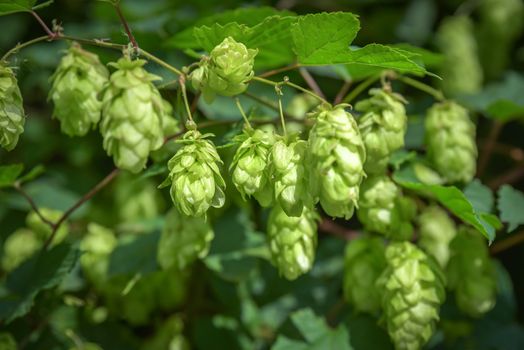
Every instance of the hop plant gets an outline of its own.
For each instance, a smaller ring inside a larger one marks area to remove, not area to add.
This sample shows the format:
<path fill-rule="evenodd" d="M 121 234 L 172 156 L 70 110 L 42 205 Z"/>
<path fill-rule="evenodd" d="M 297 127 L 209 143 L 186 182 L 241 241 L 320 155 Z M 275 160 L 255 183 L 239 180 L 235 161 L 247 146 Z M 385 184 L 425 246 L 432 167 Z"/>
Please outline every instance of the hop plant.
<path fill-rule="evenodd" d="M 474 123 L 470 120 L 467 110 L 454 102 L 446 101 L 446 102 L 435 104 L 428 110 L 425 123 L 426 133 L 426 137 L 425 141 L 429 159 L 435 167 L 438 172 L 449 182 L 470 182 L 476 171 L 476 165 L 477 149 L 475 141 L 475 136 L 476 132 Z"/>
<path fill-rule="evenodd" d="M 419 231 L 419 237 L 418 245 L 422 248 L 429 254 L 433 256 L 439 263 L 442 268 L 445 268 L 448 262 L 450 254 L 449 244 L 452 241 L 456 234 L 456 228 L 454 222 L 444 210 L 437 206 L 433 205 L 426 208 L 424 210 L 418 217 Z"/>
<path fill-rule="evenodd" d="M 214 237 L 214 233 L 212 228 L 209 223 L 201 217 L 192 217 L 181 214 L 174 208 L 167 214 L 166 219 L 159 243 L 157 253 L 157 260 L 160 266 L 165 269 L 173 268 L 181 270 L 188 266 L 199 258 L 204 258 L 208 254 L 211 243 Z"/>
<path fill-rule="evenodd" d="M 227 37 L 217 46 L 211 51 L 210 56 L 205 58 L 200 62 L 199 67 L 192 72 L 190 76 L 191 81 L 194 88 L 201 91 L 206 101 L 212 102 L 217 94 L 225 96 L 234 96 L 242 93 L 247 89 L 248 83 L 254 75 L 253 69 L 255 57 L 259 50 L 248 49 L 244 44 L 237 42 L 231 37 Z"/>
<path fill-rule="evenodd" d="M 17 80 L 12 70 L 0 63 L 0 145 L 8 151 L 13 150 L 17 144 L 20 136 L 24 130 L 25 116 L 23 106 L 23 100 L 18 85 Z"/>
<path fill-rule="evenodd" d="M 384 318 L 388 332 L 397 350 L 418 350 L 428 341 L 434 332 L 435 324 L 439 319 L 439 309 L 445 298 L 444 281 L 444 276 L 437 263 L 410 242 L 398 242 L 389 244 L 386 250 L 387 267 L 377 281 L 377 286 L 382 292 L 382 307 L 384 311 Z"/>
<path fill-rule="evenodd" d="M 254 196 L 262 206 L 267 207 L 272 203 L 274 194 L 273 187 L 270 176 L 269 158 L 275 139 L 274 134 L 260 129 L 254 129 L 248 128 L 233 140 L 239 144 L 230 167 L 232 171 L 232 181 L 244 199 L 249 196 Z"/>
<path fill-rule="evenodd" d="M 211 134 L 201 135 L 197 130 L 189 130 L 184 135 L 182 139 L 177 141 L 184 146 L 168 161 L 169 175 L 162 185 L 171 184 L 170 194 L 176 208 L 182 213 L 189 216 L 202 216 L 206 214 L 207 210 L 211 207 L 219 208 L 223 206 L 225 201 L 225 183 L 220 173 L 219 165 L 223 164 L 219 156 L 213 143 L 207 139 Z"/>
<path fill-rule="evenodd" d="M 299 140 L 288 143 L 284 140 L 279 140 L 274 145 L 271 154 L 271 164 L 273 169 L 275 192 L 275 197 L 281 207 L 287 215 L 297 217 L 301 216 L 304 207 L 313 205 L 313 199 L 310 194 L 309 189 L 309 181 L 308 170 L 306 167 L 306 162 L 307 142 L 303 140 Z"/>
<path fill-rule="evenodd" d="M 385 249 L 384 244 L 381 239 L 368 236 L 364 236 L 348 243 L 345 251 L 344 278 L 343 284 L 345 299 L 354 306 L 355 309 L 359 311 L 373 313 L 380 309 L 380 292 L 375 286 L 377 280 L 386 266 L 385 253 Z"/>
<path fill-rule="evenodd" d="M 317 224 L 319 217 L 317 213 L 312 209 L 308 207 L 304 208 L 300 217 L 289 217 L 280 206 L 276 205 L 272 209 L 268 221 L 268 243 L 271 255 L 271 260 L 273 264 L 286 279 L 293 280 L 310 270 L 313 266 L 317 241 Z"/>
<path fill-rule="evenodd" d="M 147 72 L 142 66 L 147 62 L 143 60 L 131 60 L 126 57 L 110 64 L 117 69 L 110 77 L 109 81 L 105 88 L 103 96 L 101 131 L 104 139 L 103 145 L 108 155 L 112 156 L 117 167 L 136 173 L 145 167 L 150 152 L 161 147 L 163 143 L 163 128 L 162 123 L 165 106 L 159 92 L 152 82 L 161 78 Z"/>
<path fill-rule="evenodd" d="M 348 219 L 352 216 L 359 197 L 359 187 L 365 174 L 363 168 L 366 156 L 365 148 L 356 123 L 351 114 L 345 111 L 343 105 L 339 105 L 332 108 L 322 106 L 311 115 L 316 121 L 310 133 L 308 152 L 310 168 L 310 190 L 315 200 L 320 202 L 325 212 L 332 217 L 343 217 Z"/>
<path fill-rule="evenodd" d="M 450 244 L 451 254 L 447 270 L 448 284 L 449 288 L 455 292 L 456 303 L 461 310 L 472 317 L 480 317 L 494 307 L 496 300 L 497 287 L 494 266 L 489 254 L 486 242 L 479 232 L 472 228 L 460 226 L 457 235 Z"/>
<path fill-rule="evenodd" d="M 6 332 L 2 332 L 1 334 L 0 332 L 0 349 L 3 350 L 17 350 L 18 348 L 15 338 L 13 337 L 11 333 Z"/>
<path fill-rule="evenodd" d="M 454 96 L 464 94 L 473 94 L 478 92 L 482 88 L 483 74 L 478 55 L 477 45 L 474 34 L 474 26 L 470 18 L 466 16 L 452 16 L 444 19 L 437 31 L 436 36 L 436 41 L 437 45 L 444 56 L 444 60 L 441 66 L 442 83 L 442 87 L 445 93 Z"/>
<path fill-rule="evenodd" d="M 7 237 L 3 243 L 2 265 L 2 269 L 7 272 L 12 271 L 28 259 L 35 253 L 43 247 L 43 243 L 32 230 L 24 228 L 20 228 Z"/>
<path fill-rule="evenodd" d="M 26 218 L 26 223 L 27 227 L 33 231 L 42 242 L 48 239 L 51 235 L 53 230 L 48 223 L 44 222 L 40 216 L 34 211 L 31 211 Z M 45 208 L 40 208 L 39 211 L 42 216 L 50 222 L 55 223 L 61 218 L 64 213 L 62 211 L 53 209 Z M 53 240 L 53 245 L 61 242 L 65 239 L 69 232 L 69 230 L 67 222 L 63 222 L 58 229 Z"/>
<path fill-rule="evenodd" d="M 295 95 L 287 105 L 285 111 L 287 115 L 292 116 L 295 120 L 290 120 L 286 122 L 286 126 L 287 130 L 290 134 L 295 133 L 300 133 L 304 131 L 305 126 L 303 121 L 312 110 L 320 104 L 318 98 L 306 93 Z"/>
<path fill-rule="evenodd" d="M 97 55 L 84 50 L 77 44 L 73 44 L 61 61 L 51 79 L 52 85 L 49 95 L 55 106 L 53 114 L 54 118 L 60 120 L 62 131 L 70 136 L 84 136 L 91 128 L 95 128 L 100 118 L 102 104 L 98 96 L 107 80 L 109 74 L 105 66 L 100 63 Z"/>
<path fill-rule="evenodd" d="M 357 212 L 358 217 L 366 230 L 383 234 L 387 237 L 398 240 L 406 240 L 410 239 L 413 233 L 413 228 L 411 221 L 416 214 L 416 207 L 412 200 L 406 197 L 402 197 L 401 192 L 397 185 L 388 176 L 375 176 L 366 179 L 362 184 L 360 191 L 359 208 Z"/>
<path fill-rule="evenodd" d="M 94 223 L 90 223 L 87 228 L 87 233 L 82 239 L 80 246 L 81 251 L 83 252 L 80 258 L 80 262 L 83 272 L 89 281 L 99 288 L 102 289 L 107 279 L 107 272 L 109 264 L 109 256 L 117 244 L 117 239 L 112 231 L 104 227 Z"/>
<path fill-rule="evenodd" d="M 407 126 L 407 118 L 404 106 L 405 101 L 400 95 L 389 92 L 383 89 L 370 89 L 371 98 L 360 101 L 355 105 L 355 109 L 363 113 L 358 122 L 360 131 L 366 150 L 366 161 L 363 169 L 369 174 L 374 174 L 383 173 L 387 165 L 389 159 L 389 155 L 394 151 L 404 146 L 404 137 Z"/>

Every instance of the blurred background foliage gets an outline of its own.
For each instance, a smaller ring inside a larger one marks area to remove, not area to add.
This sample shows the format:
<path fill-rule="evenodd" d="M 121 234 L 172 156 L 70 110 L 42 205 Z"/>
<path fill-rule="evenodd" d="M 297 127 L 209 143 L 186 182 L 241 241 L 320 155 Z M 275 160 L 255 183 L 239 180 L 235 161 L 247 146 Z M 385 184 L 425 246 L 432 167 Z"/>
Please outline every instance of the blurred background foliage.
<path fill-rule="evenodd" d="M 371 316 L 355 313 L 341 298 L 344 240 L 321 232 L 317 258 L 313 272 L 294 282 L 285 282 L 268 262 L 264 242 L 264 214 L 234 199 L 238 194 L 230 190 L 228 207 L 211 213 L 215 235 L 208 258 L 195 263 L 188 272 L 159 271 L 156 261 L 156 247 L 166 211 L 172 204 L 166 192 L 155 190 L 165 169 L 153 167 L 140 176 L 123 175 L 71 216 L 70 235 L 79 239 L 87 233 L 113 230 L 120 237 L 109 257 L 102 254 L 91 259 L 108 261 L 111 283 L 87 283 L 76 262 L 63 281 L 57 280 L 58 288 L 38 295 L 29 313 L 0 328 L 13 334 L 22 349 L 97 349 L 93 343 L 104 349 L 186 349 L 189 343 L 194 349 L 267 349 L 274 343 L 274 349 L 326 349 L 325 344 L 342 344 L 348 333 L 352 349 L 392 349 L 386 333 Z M 173 47 L 173 37 L 204 17 L 232 9 L 249 6 L 271 6 L 300 14 L 324 11 L 348 11 L 359 15 L 362 29 L 352 45 L 363 46 L 369 43 L 408 44 L 425 48 L 425 63 L 429 71 L 439 74 L 446 67 L 439 52 L 446 44 L 453 45 L 455 37 L 437 38 L 436 31 L 443 19 L 453 15 L 469 14 L 478 40 L 482 79 L 474 91 L 454 96 L 476 111 L 480 154 L 495 127 L 500 133 L 492 156 L 480 179 L 495 190 L 508 181 L 522 191 L 524 168 L 524 36 L 516 24 L 508 23 L 506 30 L 517 29 L 510 42 L 500 42 L 493 30 L 486 29 L 480 1 L 436 0 L 275 1 L 203 0 L 122 0 L 122 8 L 140 46 L 178 67 L 192 63 L 194 59 Z M 101 136 L 94 131 L 81 138 L 71 138 L 61 134 L 58 122 L 51 119 L 51 106 L 46 102 L 50 78 L 67 43 L 51 42 L 31 46 L 16 55 L 15 64 L 28 116 L 25 132 L 14 152 L 0 151 L 0 164 L 23 163 L 26 171 L 43 164 L 46 172 L 23 187 L 39 206 L 64 211 L 112 170 L 113 164 L 103 151 Z M 524 277 L 522 273 L 524 244 L 496 253 L 499 292 L 496 308 L 480 319 L 471 319 L 460 313 L 450 297 L 443 308 L 438 331 L 427 347 L 433 349 L 524 349 Z M 111 6 L 103 2 L 87 0 L 55 0 L 55 4 L 39 11 L 48 24 L 55 18 L 69 35 L 87 38 L 106 38 L 124 44 L 127 39 Z M 31 15 L 21 13 L 0 18 L 0 52 L 6 52 L 16 44 L 44 34 Z M 4 241 L 17 229 L 24 227 L 30 207 L 18 192 L 0 189 L 0 240 Z M 395 91 L 409 95 L 410 122 L 406 142 L 408 148 L 416 150 L 422 148 L 423 132 L 422 119 L 424 110 L 433 103 L 431 98 L 406 86 L 395 86 Z M 310 69 L 328 97 L 335 96 L 345 80 L 359 80 L 366 72 L 339 71 L 336 66 Z M 199 120 L 239 119 L 234 105 L 220 98 L 212 105 L 200 104 Z M 323 321 L 336 328 L 326 330 L 323 340 L 310 343 L 304 325 L 322 326 Z M 119 52 L 90 47 L 105 62 L 117 60 Z M 175 78 L 156 64 L 148 64 L 147 69 L 167 80 Z M 263 86 L 249 90 L 261 97 L 273 98 L 275 92 Z M 210 130 L 221 137 L 227 136 L 225 126 Z M 172 101 L 177 95 L 169 89 L 162 93 Z M 460 78 L 467 82 L 476 78 L 465 72 Z M 441 84 L 435 77 L 424 77 L 432 85 Z M 294 94 L 286 92 L 283 103 L 288 104 Z M 221 150 L 223 158 L 232 157 L 231 150 Z M 242 102 L 248 109 L 253 102 L 242 97 Z M 299 74 L 289 73 L 294 81 L 302 81 Z M 260 107 L 255 113 L 265 115 L 269 112 Z M 338 224 L 354 227 L 355 220 Z M 161 160 L 172 153 L 155 155 Z M 250 222 L 252 216 L 262 218 L 257 222 Z M 6 305 L 1 304 L 0 313 L 4 313 Z M 501 234 L 497 241 L 509 238 Z M 58 273 L 65 266 L 55 266 Z"/>

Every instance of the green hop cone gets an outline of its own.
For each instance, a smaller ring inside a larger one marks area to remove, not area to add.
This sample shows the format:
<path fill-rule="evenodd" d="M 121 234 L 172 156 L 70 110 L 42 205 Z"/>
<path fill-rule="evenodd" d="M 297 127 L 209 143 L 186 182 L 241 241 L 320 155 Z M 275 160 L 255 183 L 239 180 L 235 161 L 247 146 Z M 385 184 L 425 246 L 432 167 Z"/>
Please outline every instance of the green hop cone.
<path fill-rule="evenodd" d="M 445 282 L 443 273 L 437 263 L 410 242 L 397 242 L 389 245 L 385 251 L 387 266 L 377 281 L 377 286 L 382 292 L 382 307 L 384 311 L 384 318 L 388 332 L 397 350 L 419 350 L 430 338 L 434 331 L 436 323 L 439 319 L 439 309 L 445 298 L 444 286 Z"/>
<path fill-rule="evenodd" d="M 436 205 L 425 208 L 418 218 L 419 228 L 419 237 L 418 245 L 437 260 L 442 268 L 445 268 L 448 262 L 450 254 L 449 244 L 452 241 L 456 234 L 456 228 L 454 223 L 445 210 Z"/>
<path fill-rule="evenodd" d="M 343 283 L 345 299 L 358 311 L 372 313 L 379 311 L 381 301 L 380 296 L 380 292 L 375 286 L 377 280 L 386 266 L 384 242 L 381 239 L 368 236 L 364 236 L 348 243 L 345 252 L 344 279 Z"/>
<path fill-rule="evenodd" d="M 35 211 L 31 211 L 26 218 L 26 223 L 27 227 L 33 231 L 42 242 L 48 239 L 52 233 L 53 229 L 48 225 L 50 224 L 45 223 Z M 64 213 L 62 211 L 53 209 L 45 208 L 40 208 L 39 211 L 42 216 L 50 222 L 55 223 L 61 218 Z M 58 229 L 53 240 L 53 245 L 61 242 L 65 239 L 69 232 L 68 224 L 66 220 L 66 222 L 62 223 Z"/>
<path fill-rule="evenodd" d="M 465 94 L 473 94 L 478 92 L 482 88 L 483 74 L 478 55 L 477 44 L 474 34 L 474 26 L 470 18 L 465 16 L 452 16 L 444 19 L 437 31 L 436 36 L 436 44 L 444 56 L 443 62 L 441 65 L 442 87 L 445 93 L 454 96 Z"/>
<path fill-rule="evenodd" d="M 268 221 L 268 243 L 271 255 L 271 260 L 273 264 L 286 279 L 293 280 L 307 272 L 312 268 L 314 261 L 317 242 L 317 223 L 320 217 L 312 208 L 305 207 L 300 217 L 289 217 L 280 206 L 276 205 L 272 209 Z"/>
<path fill-rule="evenodd" d="M 448 285 L 450 289 L 454 291 L 457 305 L 464 312 L 473 317 L 479 317 L 489 311 L 495 306 L 497 290 L 496 277 L 493 263 L 490 257 L 486 241 L 480 233 L 474 229 L 464 226 L 460 226 L 457 235 L 450 244 L 451 255 L 447 268 Z"/>
<path fill-rule="evenodd" d="M 366 150 L 366 161 L 363 169 L 369 174 L 374 174 L 383 173 L 387 165 L 390 154 L 404 146 L 404 138 L 407 126 L 407 118 L 404 106 L 405 101 L 400 95 L 388 92 L 382 89 L 370 89 L 371 98 L 360 101 L 355 105 L 355 109 L 363 114 L 358 121 L 360 131 Z"/>
<path fill-rule="evenodd" d="M 438 103 L 434 105 L 428 110 L 425 122 L 426 134 L 425 142 L 427 149 L 428 158 L 438 172 L 449 182 L 470 182 L 476 171 L 476 160 L 478 152 L 475 140 L 476 129 L 474 123 L 471 121 L 467 110 L 454 102 L 447 101 L 442 103 Z"/>
<path fill-rule="evenodd" d="M 6 67 L 0 63 L 0 145 L 7 150 L 10 151 L 16 147 L 19 137 L 24 131 L 25 116 L 23 106 L 23 100 L 19 89 L 17 80 L 12 70 L 8 67 Z"/>
<path fill-rule="evenodd" d="M 262 206 L 267 207 L 273 202 L 273 186 L 270 180 L 269 165 L 269 159 L 272 147 L 275 141 L 274 133 L 258 129 L 246 129 L 242 134 L 237 136 L 234 140 L 240 144 L 237 149 L 230 167 L 232 171 L 232 181 L 244 199 L 249 196 L 254 196 Z"/>
<path fill-rule="evenodd" d="M 190 78 L 195 89 L 201 91 L 206 101 L 212 102 L 216 95 L 233 96 L 243 93 L 247 88 L 249 82 L 254 74 L 253 68 L 254 64 L 254 59 L 259 50 L 248 49 L 244 44 L 237 42 L 231 37 L 227 37 L 217 46 L 212 50 L 209 57 L 205 57 L 200 63 L 199 67 L 191 73 Z"/>
<path fill-rule="evenodd" d="M 183 335 L 184 323 L 181 315 L 172 315 L 158 327 L 154 335 L 149 339 L 144 342 L 140 349 L 145 350 L 163 350 L 167 349 L 172 350 L 189 350 L 190 348 L 188 341 Z"/>
<path fill-rule="evenodd" d="M 111 76 L 103 94 L 102 120 L 100 129 L 104 139 L 103 145 L 108 155 L 112 156 L 117 167 L 136 173 L 145 167 L 150 152 L 160 148 L 163 143 L 163 127 L 162 123 L 165 105 L 157 89 L 151 82 L 160 78 L 147 72 L 142 66 L 147 62 L 143 60 L 131 61 L 125 57 L 110 65 L 117 69 Z"/>
<path fill-rule="evenodd" d="M 327 214 L 333 217 L 342 217 L 349 219 L 353 214 L 355 206 L 358 202 L 359 196 L 359 187 L 365 175 L 363 168 L 366 156 L 365 148 L 356 123 L 352 115 L 344 110 L 344 106 L 339 105 L 332 108 L 320 107 L 311 115 L 315 119 L 315 123 L 309 134 L 309 143 L 308 152 L 310 168 L 310 189 L 315 199 L 320 201 L 321 206 Z"/>
<path fill-rule="evenodd" d="M 389 238 L 397 240 L 408 240 L 412 237 L 413 231 L 413 227 L 411 221 L 416 214 L 416 208 L 411 199 L 402 196 L 401 192 L 397 185 L 387 176 L 375 176 L 366 179 L 362 184 L 360 191 L 359 208 L 356 214 L 366 230 L 382 234 Z"/>
<path fill-rule="evenodd" d="M 163 185 L 171 183 L 170 194 L 176 208 L 182 213 L 188 216 L 204 216 L 210 207 L 221 208 L 225 202 L 225 183 L 220 173 L 219 166 L 223 163 L 219 156 L 213 143 L 206 139 L 212 134 L 201 135 L 197 130 L 190 130 L 185 133 L 181 140 L 177 140 L 184 146 L 168 161 L 168 166 L 170 173 Z"/>
<path fill-rule="evenodd" d="M 306 155 L 308 143 L 303 140 L 299 140 L 288 143 L 284 140 L 279 140 L 274 145 L 271 154 L 271 162 L 274 179 L 275 197 L 281 207 L 287 215 L 297 217 L 301 216 L 304 207 L 312 207 L 313 203 L 313 199 L 310 193 L 309 184 L 309 173 L 306 167 Z"/>
<path fill-rule="evenodd" d="M 117 239 L 112 231 L 104 227 L 94 223 L 90 223 L 87 228 L 87 234 L 81 239 L 80 247 L 82 254 L 80 258 L 80 263 L 84 274 L 89 281 L 94 284 L 97 288 L 102 289 L 107 280 L 107 274 L 109 263 L 109 257 L 117 244 Z"/>
<path fill-rule="evenodd" d="M 84 136 L 90 129 L 95 127 L 100 119 L 102 104 L 98 96 L 107 80 L 109 73 L 105 66 L 100 63 L 97 55 L 84 50 L 77 44 L 73 44 L 61 61 L 51 79 L 52 85 L 49 95 L 55 106 L 53 116 L 59 120 L 61 124 L 61 130 L 69 136 Z"/>
<path fill-rule="evenodd" d="M 17 350 L 18 348 L 15 338 L 13 337 L 11 333 L 6 332 L 2 332 L 1 334 L 0 332 L 0 350 Z"/>
<path fill-rule="evenodd" d="M 193 217 L 180 214 L 176 209 L 172 209 L 167 215 L 163 230 L 159 241 L 157 253 L 157 260 L 160 266 L 164 269 L 173 268 L 181 270 L 188 266 L 199 258 L 204 258 L 208 254 L 214 235 L 213 229 L 209 223 L 201 217 Z"/>
<path fill-rule="evenodd" d="M 43 247 L 43 243 L 33 231 L 25 228 L 20 228 L 7 237 L 3 243 L 2 265 L 2 269 L 7 272 L 13 271 L 17 267 L 29 258 L 35 253 Z"/>
<path fill-rule="evenodd" d="M 306 117 L 309 112 L 319 105 L 319 99 L 307 93 L 303 93 L 301 94 L 295 95 L 287 105 L 285 110 L 286 114 L 295 118 L 286 122 L 286 126 L 288 133 L 300 133 L 304 131 L 305 126 L 303 121 Z"/>

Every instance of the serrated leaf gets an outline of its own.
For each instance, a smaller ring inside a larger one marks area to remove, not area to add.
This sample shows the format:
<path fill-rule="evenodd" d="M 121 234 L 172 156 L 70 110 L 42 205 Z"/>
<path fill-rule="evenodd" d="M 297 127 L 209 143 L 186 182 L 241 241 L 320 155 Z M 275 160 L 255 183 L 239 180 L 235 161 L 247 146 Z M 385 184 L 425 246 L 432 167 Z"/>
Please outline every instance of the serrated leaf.
<path fill-rule="evenodd" d="M 406 166 L 394 173 L 393 178 L 397 183 L 403 187 L 417 192 L 422 195 L 435 199 L 464 222 L 470 224 L 478 230 L 491 242 L 494 241 L 496 230 L 500 225 L 500 221 L 495 217 L 487 213 L 480 212 L 474 208 L 472 204 L 460 190 L 454 186 L 432 185 L 421 183 L 416 176 L 412 166 Z"/>
<path fill-rule="evenodd" d="M 64 243 L 53 247 L 48 251 L 42 251 L 38 252 L 8 275 L 5 284 L 8 294 L 0 299 L 0 319 L 10 322 L 14 319 L 24 315 L 29 311 L 33 304 L 34 299 L 40 291 L 52 288 L 58 285 L 74 266 L 78 260 L 79 254 L 79 250 L 68 243 Z"/>
<path fill-rule="evenodd" d="M 18 179 L 20 183 L 22 183 L 30 181 L 36 178 L 45 172 L 45 167 L 42 165 L 37 165 L 24 175 Z"/>
<path fill-rule="evenodd" d="M 0 16 L 20 12 L 30 12 L 35 4 L 37 0 L 0 0 Z"/>
<path fill-rule="evenodd" d="M 0 188 L 4 187 L 8 187 L 14 184 L 18 177 L 22 172 L 24 167 L 23 164 L 11 164 L 13 165 L 0 166 Z"/>
<path fill-rule="evenodd" d="M 324 320 L 316 316 L 312 310 L 308 308 L 296 311 L 291 315 L 291 319 L 296 328 L 300 331 L 302 335 L 307 341 L 311 343 L 322 337 L 326 333 L 330 331 L 329 327 L 327 325 Z"/>
<path fill-rule="evenodd" d="M 493 207 L 494 199 L 493 193 L 490 188 L 482 184 L 479 179 L 475 179 L 464 188 L 464 194 L 470 202 L 475 209 L 480 212 L 484 212 L 488 213 L 492 211 Z"/>
<path fill-rule="evenodd" d="M 108 275 L 111 277 L 123 275 L 128 275 L 145 274 L 154 271 L 158 269 L 156 257 L 158 244 L 160 236 L 160 232 L 152 232 L 133 237 L 127 241 L 119 242 L 119 244 L 110 255 L 108 271 Z"/>
<path fill-rule="evenodd" d="M 498 199 L 497 206 L 500 213 L 500 217 L 503 222 L 508 224 L 508 232 L 515 230 L 519 226 L 524 224 L 524 193 L 521 192 L 509 185 L 503 185 L 498 192 Z"/>

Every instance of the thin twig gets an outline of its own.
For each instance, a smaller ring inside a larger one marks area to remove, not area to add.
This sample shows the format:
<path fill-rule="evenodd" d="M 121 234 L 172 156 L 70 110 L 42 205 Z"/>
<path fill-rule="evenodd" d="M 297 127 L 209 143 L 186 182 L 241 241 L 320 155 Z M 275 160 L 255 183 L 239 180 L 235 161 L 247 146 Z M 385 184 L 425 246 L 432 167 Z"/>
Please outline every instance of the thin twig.
<path fill-rule="evenodd" d="M 296 89 L 312 96 L 319 100 L 323 103 L 329 105 L 329 103 L 325 99 L 318 95 L 314 92 L 304 88 L 303 87 L 293 83 L 288 80 L 286 76 L 284 82 L 277 82 L 273 81 L 257 76 L 256 76 L 251 79 L 265 84 L 271 85 L 277 87 L 275 86 L 283 85 L 281 84 L 287 85 Z"/>
<path fill-rule="evenodd" d="M 45 41 L 50 39 L 48 35 L 43 36 L 39 37 L 36 38 L 23 43 L 19 43 L 13 48 L 5 53 L 1 59 L 1 61 L 7 61 L 8 57 L 17 52 L 23 48 L 37 43 Z"/>
<path fill-rule="evenodd" d="M 488 186 L 493 190 L 497 190 L 501 186 L 505 184 L 511 184 L 516 182 L 520 180 L 524 175 L 524 162 L 521 163 L 509 171 L 501 175 L 493 180 L 489 182 Z"/>
<path fill-rule="evenodd" d="M 504 123 L 498 120 L 495 120 L 489 134 L 487 139 L 483 148 L 483 152 L 481 152 L 478 164 L 477 177 L 482 176 L 488 164 L 490 159 L 493 152 L 494 147 L 497 140 L 503 127 Z"/>
<path fill-rule="evenodd" d="M 357 238 L 360 236 L 360 232 L 353 230 L 347 228 L 339 225 L 336 222 L 329 218 L 324 218 L 321 222 L 319 226 L 319 230 L 330 234 L 337 237 L 341 238 L 345 240 L 352 240 Z"/>
<path fill-rule="evenodd" d="M 13 188 L 19 192 L 27 201 L 30 205 L 33 210 L 36 214 L 41 220 L 52 228 L 54 227 L 55 223 L 49 220 L 43 216 L 39 209 L 37 205 L 32 198 L 21 186 L 19 182 L 15 182 L 13 186 Z"/>
<path fill-rule="evenodd" d="M 316 94 L 324 99 L 325 99 L 325 96 L 318 84 L 313 77 L 306 68 L 302 67 L 299 68 L 299 73 L 300 73 L 302 77 L 308 85 Z"/>
<path fill-rule="evenodd" d="M 295 63 L 284 67 L 268 71 L 257 76 L 264 78 L 265 78 L 284 72 L 295 69 L 301 66 L 299 65 L 301 64 Z"/>
<path fill-rule="evenodd" d="M 517 245 L 523 242 L 524 242 L 524 230 L 518 232 L 513 234 L 508 238 L 495 243 L 490 247 L 490 253 L 493 255 L 497 254 L 501 252 Z"/>
<path fill-rule="evenodd" d="M 42 27 L 50 39 L 54 39 L 59 34 L 54 32 L 46 25 L 46 24 L 43 20 L 35 11 L 32 11 L 30 12 L 33 16 L 38 22 Z"/>
<path fill-rule="evenodd" d="M 334 104 L 336 105 L 342 102 L 342 101 L 344 97 L 348 92 L 352 84 L 352 81 L 348 80 L 349 81 L 345 81 L 341 87 L 334 100 Z"/>
<path fill-rule="evenodd" d="M 201 96 L 201 92 L 197 92 L 194 97 L 191 104 L 190 110 L 193 115 L 196 111 L 198 106 L 198 102 Z"/>
<path fill-rule="evenodd" d="M 510 158 L 516 162 L 520 162 L 524 161 L 524 150 L 518 147 L 498 142 L 495 142 L 492 149 L 493 152 Z M 487 140 L 480 139 L 479 142 L 480 143 L 479 147 L 483 150 L 486 148 L 486 144 Z"/>
<path fill-rule="evenodd" d="M 349 92 L 349 93 L 342 101 L 342 103 L 352 103 L 350 102 L 359 95 L 370 86 L 380 79 L 381 75 L 379 73 L 368 78 L 362 82 Z"/>
<path fill-rule="evenodd" d="M 68 219 L 68 217 L 90 199 L 103 188 L 111 182 L 119 173 L 119 169 L 115 168 L 103 179 L 90 190 L 63 214 L 57 222 L 53 226 L 53 230 L 51 234 L 46 241 L 44 245 L 44 249 L 48 248 L 52 242 L 58 230 L 63 222 Z"/>
<path fill-rule="evenodd" d="M 392 77 L 404 83 L 413 87 L 430 95 L 439 101 L 443 101 L 445 99 L 444 95 L 441 91 L 434 88 L 426 84 L 406 76 L 399 76 L 395 75 Z"/>
<path fill-rule="evenodd" d="M 122 12 L 120 6 L 120 2 L 114 2 L 114 7 L 127 35 L 129 40 L 134 48 L 136 52 L 139 52 L 139 47 L 137 42 L 131 31 L 131 29 Z"/>

